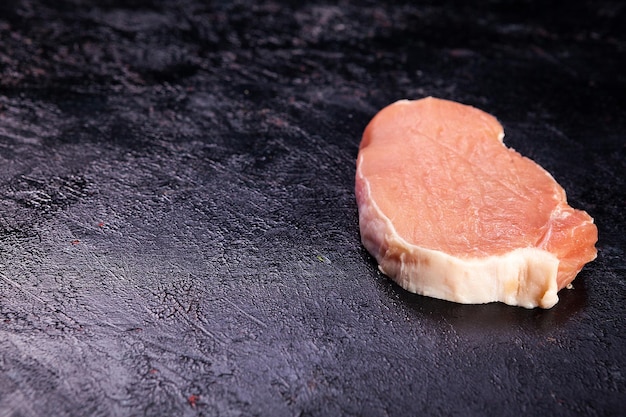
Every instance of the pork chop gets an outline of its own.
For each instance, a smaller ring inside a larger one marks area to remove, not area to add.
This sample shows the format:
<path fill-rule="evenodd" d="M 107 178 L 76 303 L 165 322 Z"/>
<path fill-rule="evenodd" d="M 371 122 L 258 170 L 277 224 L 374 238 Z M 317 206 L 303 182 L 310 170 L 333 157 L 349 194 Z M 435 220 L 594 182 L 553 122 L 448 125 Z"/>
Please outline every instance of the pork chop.
<path fill-rule="evenodd" d="M 503 144 L 503 128 L 496 118 L 473 107 L 450 101 L 430 97 L 416 101 L 401 100 L 384 108 L 374 117 L 365 130 L 358 154 L 355 186 L 362 243 L 379 263 L 379 269 L 406 290 L 424 295 L 461 303 L 485 303 L 497 301 L 528 308 L 550 308 L 557 303 L 559 290 L 569 285 L 584 265 L 596 258 L 597 229 L 589 215 L 568 205 L 564 189 L 539 165 Z"/>

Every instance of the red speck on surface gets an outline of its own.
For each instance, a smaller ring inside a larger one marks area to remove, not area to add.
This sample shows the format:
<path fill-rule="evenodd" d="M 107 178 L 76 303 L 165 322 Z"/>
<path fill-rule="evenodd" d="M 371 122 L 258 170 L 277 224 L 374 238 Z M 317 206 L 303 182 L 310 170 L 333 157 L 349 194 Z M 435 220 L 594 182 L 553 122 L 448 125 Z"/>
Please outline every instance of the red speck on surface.
<path fill-rule="evenodd" d="M 198 400 L 199 400 L 199 396 L 194 394 L 193 394 L 189 396 L 187 400 L 191 407 L 195 407 Z"/>
<path fill-rule="evenodd" d="M 284 127 L 286 124 L 286 122 L 282 119 L 278 117 L 270 117 L 268 121 L 272 124 L 278 127 Z"/>
<path fill-rule="evenodd" d="M 105 223 L 103 222 L 99 222 L 98 225 L 98 227 L 104 227 Z"/>
<path fill-rule="evenodd" d="M 154 368 L 150 369 L 149 372 L 150 374 L 154 374 L 158 373 L 158 370 Z"/>
<path fill-rule="evenodd" d="M 76 245 L 80 243 L 80 240 L 76 239 L 74 240 L 72 240 L 71 243 L 72 245 Z"/>

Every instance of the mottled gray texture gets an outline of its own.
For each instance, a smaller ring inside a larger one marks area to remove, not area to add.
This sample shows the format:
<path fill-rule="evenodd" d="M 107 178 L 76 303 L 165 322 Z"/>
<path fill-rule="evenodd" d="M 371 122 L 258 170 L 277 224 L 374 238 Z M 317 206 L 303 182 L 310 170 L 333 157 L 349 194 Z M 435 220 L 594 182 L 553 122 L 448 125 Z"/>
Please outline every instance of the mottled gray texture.
<path fill-rule="evenodd" d="M 133 415 L 276 416 L 347 416 L 624 415 L 626 400 L 626 239 L 626 147 L 625 7 L 617 1 L 567 3 L 494 1 L 471 7 L 458 2 L 382 3 L 346 1 L 337 6 L 324 3 L 159 1 L 13 1 L 0 5 L 0 416 L 122 416 Z M 567 190 L 571 204 L 594 215 L 600 231 L 599 254 L 551 311 L 527 310 L 500 305 L 464 306 L 407 294 L 377 272 L 375 263 L 360 245 L 353 189 L 354 163 L 362 130 L 377 110 L 394 100 L 432 95 L 473 104 L 497 116 L 505 127 L 506 142 L 546 167 Z"/>

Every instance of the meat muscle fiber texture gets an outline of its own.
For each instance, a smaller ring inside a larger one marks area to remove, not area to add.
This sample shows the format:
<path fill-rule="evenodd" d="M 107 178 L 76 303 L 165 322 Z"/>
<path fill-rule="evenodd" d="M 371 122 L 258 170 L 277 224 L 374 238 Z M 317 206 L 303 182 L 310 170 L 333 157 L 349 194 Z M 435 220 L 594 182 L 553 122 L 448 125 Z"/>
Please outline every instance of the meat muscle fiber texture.
<path fill-rule="evenodd" d="M 364 132 L 358 155 L 355 185 L 361 236 L 364 246 L 377 260 L 380 270 L 408 291 L 460 303 L 485 303 L 497 301 L 516 306 L 550 308 L 557 303 L 559 290 L 570 284 L 582 267 L 596 257 L 597 228 L 589 214 L 568 206 L 565 191 L 546 170 L 503 144 L 503 127 L 493 116 L 467 105 L 430 97 L 416 101 L 401 100 L 384 108 L 371 121 Z"/>

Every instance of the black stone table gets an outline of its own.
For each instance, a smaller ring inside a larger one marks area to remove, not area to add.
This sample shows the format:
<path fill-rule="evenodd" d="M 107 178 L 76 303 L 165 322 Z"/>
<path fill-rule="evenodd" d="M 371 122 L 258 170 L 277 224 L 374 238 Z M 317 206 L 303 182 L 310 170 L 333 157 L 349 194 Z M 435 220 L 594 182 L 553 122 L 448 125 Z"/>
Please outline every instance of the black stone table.
<path fill-rule="evenodd" d="M 0 4 L 0 416 L 491 416 L 617 416 L 626 414 L 626 35 L 626 7 L 623 2 L 489 1 L 478 6 L 459 1 L 379 2 L 301 2 L 10 0 Z M 494 114 L 505 125 L 506 143 L 547 168 L 568 192 L 569 203 L 593 215 L 599 228 L 598 259 L 586 267 L 552 310 L 529 310 L 497 304 L 464 306 L 407 293 L 380 274 L 360 243 L 354 191 L 354 163 L 362 130 L 378 109 L 401 98 L 421 98 L 429 95 L 460 101 Z"/>

